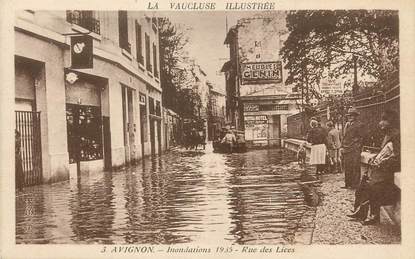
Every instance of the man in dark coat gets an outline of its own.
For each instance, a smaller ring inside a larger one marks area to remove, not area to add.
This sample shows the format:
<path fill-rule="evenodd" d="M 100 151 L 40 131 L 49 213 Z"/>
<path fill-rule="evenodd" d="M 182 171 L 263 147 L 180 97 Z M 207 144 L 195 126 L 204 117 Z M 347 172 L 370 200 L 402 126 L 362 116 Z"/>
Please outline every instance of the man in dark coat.
<path fill-rule="evenodd" d="M 391 110 L 386 110 L 382 115 L 382 119 L 379 125 L 381 129 L 385 134 L 382 145 L 382 149 L 372 162 L 371 160 L 371 165 L 374 169 L 370 177 L 369 194 L 370 214 L 363 224 L 368 225 L 379 223 L 380 213 L 380 205 L 393 205 L 400 197 L 400 189 L 394 185 L 394 173 L 400 171 L 400 133 L 398 128 L 399 122 L 399 115 L 395 112 Z"/>
<path fill-rule="evenodd" d="M 344 136 L 341 144 L 340 153 L 342 154 L 344 167 L 345 177 L 345 186 L 341 188 L 356 188 L 359 184 L 361 175 L 360 170 L 360 164 L 361 154 L 363 139 L 365 133 L 363 124 L 357 120 L 359 113 L 355 108 L 350 108 L 347 115 L 349 121 L 346 123 Z"/>

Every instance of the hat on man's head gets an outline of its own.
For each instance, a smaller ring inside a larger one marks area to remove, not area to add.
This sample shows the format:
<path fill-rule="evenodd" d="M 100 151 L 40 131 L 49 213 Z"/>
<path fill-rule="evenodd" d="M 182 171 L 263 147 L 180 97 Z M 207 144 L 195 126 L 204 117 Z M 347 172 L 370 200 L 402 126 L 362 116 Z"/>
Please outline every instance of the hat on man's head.
<path fill-rule="evenodd" d="M 312 127 L 313 128 L 318 126 L 318 121 L 315 119 L 311 119 L 310 122 L 310 127 Z"/>
<path fill-rule="evenodd" d="M 347 115 L 353 115 L 357 116 L 360 115 L 360 114 L 356 108 L 352 107 L 350 108 L 349 109 L 347 113 Z"/>

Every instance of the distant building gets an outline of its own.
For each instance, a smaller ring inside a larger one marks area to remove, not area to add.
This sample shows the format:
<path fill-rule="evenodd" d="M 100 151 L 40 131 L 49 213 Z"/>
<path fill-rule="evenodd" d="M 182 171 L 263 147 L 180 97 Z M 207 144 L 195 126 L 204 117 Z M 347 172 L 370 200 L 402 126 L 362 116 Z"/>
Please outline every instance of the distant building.
<path fill-rule="evenodd" d="M 209 103 L 208 108 L 208 139 L 213 140 L 219 137 L 219 133 L 221 129 L 225 126 L 225 107 L 226 105 L 225 94 L 219 90 L 214 88 L 214 86 L 210 85 Z"/>
<path fill-rule="evenodd" d="M 292 86 L 286 86 L 284 82 L 287 73 L 283 68 L 279 52 L 286 37 L 285 16 L 283 12 L 279 12 L 270 17 L 247 18 L 239 20 L 237 24 L 230 29 L 224 43 L 229 45 L 230 55 L 230 60 L 223 65 L 222 70 L 225 74 L 226 80 L 226 111 L 227 121 L 237 128 L 245 131 L 245 137 L 248 145 L 258 145 L 262 146 L 279 145 L 282 134 L 286 126 L 288 116 L 299 112 L 299 105 L 300 95 L 292 92 Z"/>
<path fill-rule="evenodd" d="M 143 12 L 117 11 L 39 11 L 25 10 L 16 12 L 15 29 L 15 90 L 16 130 L 20 131 L 24 140 L 22 146 L 24 153 L 23 161 L 27 184 L 68 180 L 71 174 L 76 176 L 76 171 L 99 171 L 128 164 L 147 155 L 160 153 L 164 148 L 161 97 L 162 91 L 159 80 L 159 61 L 157 19 L 148 16 Z M 93 39 L 93 68 L 83 69 L 71 69 L 70 35 L 88 33 Z"/>

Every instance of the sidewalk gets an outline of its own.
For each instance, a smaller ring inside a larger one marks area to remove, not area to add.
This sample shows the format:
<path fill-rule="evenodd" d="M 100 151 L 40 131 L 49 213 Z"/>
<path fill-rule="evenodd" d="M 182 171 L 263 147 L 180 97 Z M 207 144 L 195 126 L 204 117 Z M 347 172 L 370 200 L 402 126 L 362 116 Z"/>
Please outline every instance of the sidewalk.
<path fill-rule="evenodd" d="M 364 226 L 359 222 L 350 221 L 346 214 L 350 213 L 354 199 L 354 190 L 343 189 L 339 188 L 344 185 L 344 174 L 330 174 L 321 176 L 322 184 L 318 189 L 321 199 L 320 204 L 317 208 L 315 219 L 315 227 L 312 239 L 312 244 L 399 244 L 401 241 L 400 227 L 389 223 L 381 221 L 381 225 Z"/>

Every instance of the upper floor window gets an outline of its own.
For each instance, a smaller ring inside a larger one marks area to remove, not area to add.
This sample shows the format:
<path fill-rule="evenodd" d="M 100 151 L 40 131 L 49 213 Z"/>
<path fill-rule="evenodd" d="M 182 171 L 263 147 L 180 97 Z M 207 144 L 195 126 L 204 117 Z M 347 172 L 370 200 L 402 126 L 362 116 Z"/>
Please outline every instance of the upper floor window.
<path fill-rule="evenodd" d="M 146 59 L 146 65 L 147 71 L 152 71 L 151 58 L 150 40 L 150 38 L 148 34 L 146 32 L 145 37 L 145 43 Z"/>
<path fill-rule="evenodd" d="M 137 61 L 142 64 L 144 65 L 144 60 L 142 50 L 142 28 L 140 24 L 136 21 L 135 25 L 136 37 L 136 49 Z"/>
<path fill-rule="evenodd" d="M 154 72 L 154 76 L 156 77 L 160 76 L 158 74 L 157 63 L 158 65 L 157 58 L 157 49 L 156 44 L 153 43 L 153 58 Z"/>
<path fill-rule="evenodd" d="M 157 114 L 155 112 L 155 106 L 154 99 L 152 97 L 148 97 L 149 107 L 149 113 L 153 115 Z"/>
<path fill-rule="evenodd" d="M 119 27 L 119 47 L 129 52 L 131 52 L 131 48 L 130 44 L 128 40 L 128 20 L 127 11 L 123 11 L 121 9 L 118 13 Z"/>
<path fill-rule="evenodd" d="M 71 10 L 66 12 L 66 20 L 72 24 L 75 24 L 95 33 L 100 34 L 100 21 L 95 17 L 94 16 L 94 12 L 92 11 Z"/>
<path fill-rule="evenodd" d="M 157 116 L 161 116 L 161 108 L 160 101 L 156 101 L 155 113 Z"/>

